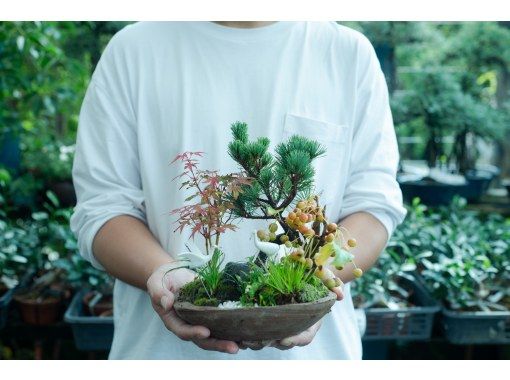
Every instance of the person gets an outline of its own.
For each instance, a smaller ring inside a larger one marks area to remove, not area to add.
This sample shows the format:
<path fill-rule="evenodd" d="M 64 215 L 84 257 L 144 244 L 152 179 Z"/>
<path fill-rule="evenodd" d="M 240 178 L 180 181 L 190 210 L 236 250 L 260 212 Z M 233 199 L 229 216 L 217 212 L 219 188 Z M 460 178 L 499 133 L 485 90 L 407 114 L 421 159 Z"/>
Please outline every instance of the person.
<path fill-rule="evenodd" d="M 392 232 L 405 216 L 400 189 L 395 179 L 398 161 L 398 152 L 385 79 L 372 46 L 362 34 L 333 22 L 142 22 L 126 26 L 110 40 L 96 68 L 85 96 L 80 115 L 73 174 L 78 201 L 71 220 L 72 230 L 77 234 L 80 253 L 96 267 L 105 270 L 116 278 L 114 289 L 114 335 L 110 359 L 360 359 L 362 354 L 360 334 L 350 292 L 352 266 L 336 272 L 345 285 L 330 313 L 309 329 L 295 336 L 272 342 L 231 342 L 212 338 L 208 329 L 202 326 L 192 326 L 179 319 L 172 306 L 179 289 L 195 277 L 190 269 L 178 269 L 163 277 L 178 253 L 185 251 L 188 236 L 179 234 L 169 212 L 185 204 L 185 196 L 174 177 L 183 169 L 169 163 L 177 154 L 186 151 L 205 151 L 203 167 L 226 173 L 239 170 L 226 152 L 232 122 L 242 121 L 248 124 L 251 137 L 268 136 L 273 146 L 295 133 L 316 140 L 328 149 L 326 155 L 317 160 L 315 186 L 331 220 L 338 220 L 359 242 L 354 252 L 358 266 L 366 271 L 374 264 Z M 239 261 L 255 254 L 250 236 L 253 230 L 265 227 L 264 221 L 248 220 L 241 223 L 238 231 L 224 234 L 222 245 L 227 261 Z"/>

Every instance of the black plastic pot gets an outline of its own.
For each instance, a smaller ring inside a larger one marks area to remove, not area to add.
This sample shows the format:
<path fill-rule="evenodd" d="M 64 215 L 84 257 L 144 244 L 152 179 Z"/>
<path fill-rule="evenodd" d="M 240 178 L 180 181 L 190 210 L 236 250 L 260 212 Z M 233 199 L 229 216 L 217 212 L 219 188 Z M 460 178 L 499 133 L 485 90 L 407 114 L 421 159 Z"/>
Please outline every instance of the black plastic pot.
<path fill-rule="evenodd" d="M 505 187 L 507 191 L 507 195 L 510 199 L 510 178 L 506 178 L 508 179 L 504 179 L 502 182 L 503 187 Z"/>
<path fill-rule="evenodd" d="M 413 295 L 409 301 L 417 306 L 396 310 L 392 310 L 385 308 L 371 308 L 365 309 L 366 319 L 366 330 L 362 341 L 401 340 L 426 340 L 430 338 L 435 316 L 440 309 L 439 303 L 433 299 L 421 282 L 417 278 L 414 282 L 403 278 L 403 282 L 407 284 L 413 291 Z"/>
<path fill-rule="evenodd" d="M 64 320 L 71 325 L 73 333 L 75 344 L 78 350 L 89 351 L 106 351 L 110 350 L 111 345 L 113 338 L 114 325 L 113 324 L 113 317 L 98 317 L 85 315 L 82 301 L 85 291 L 81 291 L 74 296 L 72 301 L 64 316 Z"/>
<path fill-rule="evenodd" d="M 467 172 L 465 176 L 467 184 L 460 194 L 469 201 L 477 201 L 485 194 L 488 189 L 490 184 L 494 177 L 494 173 L 484 170 L 472 170 Z"/>
<path fill-rule="evenodd" d="M 510 344 L 510 312 L 472 312 L 452 311 L 447 309 L 443 309 L 443 316 L 442 323 L 447 340 L 454 344 Z"/>
<path fill-rule="evenodd" d="M 14 290 L 15 289 L 8 289 L 5 293 L 0 296 L 0 329 L 1 329 L 6 325 L 9 309 L 9 307 L 13 296 Z"/>
<path fill-rule="evenodd" d="M 462 195 L 462 193 L 466 191 L 468 185 L 456 185 L 446 184 L 423 180 L 417 181 L 401 182 L 400 185 L 404 198 L 407 202 L 411 203 L 414 197 L 419 197 L 422 203 L 430 206 L 449 205 L 456 195 Z"/>

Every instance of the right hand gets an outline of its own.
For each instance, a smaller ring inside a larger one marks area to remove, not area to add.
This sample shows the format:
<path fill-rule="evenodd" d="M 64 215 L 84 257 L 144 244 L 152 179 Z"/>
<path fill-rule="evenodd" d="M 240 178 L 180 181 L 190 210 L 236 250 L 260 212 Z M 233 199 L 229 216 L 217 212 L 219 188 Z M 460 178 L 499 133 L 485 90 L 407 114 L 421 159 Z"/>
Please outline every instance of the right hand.
<path fill-rule="evenodd" d="M 233 354 L 238 353 L 239 347 L 235 342 L 211 338 L 209 329 L 203 326 L 195 326 L 188 324 L 177 316 L 173 306 L 176 296 L 181 288 L 187 283 L 192 281 L 196 278 L 196 273 L 188 269 L 183 268 L 174 270 L 165 275 L 169 267 L 168 263 L 156 268 L 147 281 L 147 290 L 151 298 L 152 306 L 163 322 L 167 329 L 183 340 L 187 341 L 191 341 L 201 348 L 207 350 L 223 352 Z"/>

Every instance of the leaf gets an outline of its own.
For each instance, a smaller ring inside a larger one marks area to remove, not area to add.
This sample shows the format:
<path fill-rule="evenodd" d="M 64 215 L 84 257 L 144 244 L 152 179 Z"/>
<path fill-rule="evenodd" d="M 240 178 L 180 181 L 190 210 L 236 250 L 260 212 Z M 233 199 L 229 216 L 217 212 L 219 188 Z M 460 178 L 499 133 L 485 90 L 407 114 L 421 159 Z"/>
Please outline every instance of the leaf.
<path fill-rule="evenodd" d="M 21 263 L 23 264 L 28 262 L 28 259 L 26 257 L 18 255 L 13 255 L 11 258 L 14 262 Z"/>
<path fill-rule="evenodd" d="M 60 203 L 58 199 L 55 194 L 51 191 L 48 190 L 46 193 L 46 195 L 53 205 L 54 206 L 57 208 L 60 206 Z"/>
<path fill-rule="evenodd" d="M 47 220 L 48 218 L 48 214 L 45 212 L 36 212 L 32 213 L 32 218 L 36 221 Z"/>
<path fill-rule="evenodd" d="M 409 263 L 405 263 L 401 266 L 401 270 L 405 272 L 414 271 L 416 269 L 416 265 L 413 263 L 411 263 L 407 262 Z"/>
<path fill-rule="evenodd" d="M 196 193 L 186 198 L 185 199 L 186 202 L 188 202 L 195 198 L 198 194 L 199 193 Z"/>
<path fill-rule="evenodd" d="M 16 42 L 17 47 L 19 51 L 22 51 L 24 47 L 25 43 L 25 39 L 23 35 L 22 37 L 21 35 L 17 37 Z"/>

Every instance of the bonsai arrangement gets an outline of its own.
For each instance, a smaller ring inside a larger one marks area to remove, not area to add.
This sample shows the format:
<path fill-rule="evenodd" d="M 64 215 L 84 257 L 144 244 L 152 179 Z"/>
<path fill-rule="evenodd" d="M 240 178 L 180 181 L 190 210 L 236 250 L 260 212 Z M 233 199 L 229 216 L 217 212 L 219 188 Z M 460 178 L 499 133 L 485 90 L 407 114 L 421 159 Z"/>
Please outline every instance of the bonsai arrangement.
<path fill-rule="evenodd" d="M 428 72 L 420 74 L 412 83 L 414 91 L 401 91 L 395 94 L 392 103 L 396 126 L 401 129 L 406 128 L 409 134 L 414 135 L 423 130 L 427 131 L 424 153 L 428 168 L 428 175 L 406 175 L 413 180 L 405 179 L 406 173 L 400 173 L 399 177 L 404 194 L 409 201 L 417 195 L 428 205 L 448 204 L 456 194 L 463 196 L 469 200 L 476 200 L 485 192 L 496 173 L 491 170 L 483 170 L 475 165 L 479 154 L 477 143 L 480 139 L 491 142 L 503 138 L 506 124 L 504 111 L 497 109 L 473 94 L 466 92 L 456 78 L 452 74 L 441 72 Z M 451 137 L 451 147 L 445 142 Z M 403 167 L 404 171 L 412 169 Z"/>
<path fill-rule="evenodd" d="M 200 324 L 210 328 L 213 336 L 234 340 L 251 340 L 278 339 L 305 330 L 327 313 L 337 297 L 330 290 L 343 284 L 330 268 L 342 269 L 348 263 L 354 263 L 351 249 L 356 246 L 356 241 L 345 228 L 327 220 L 325 207 L 321 206 L 319 195 L 313 193 L 314 173 L 312 161 L 326 152 L 319 143 L 300 136 L 294 136 L 276 146 L 274 155 L 268 152 L 270 141 L 265 136 L 250 142 L 246 123 L 237 122 L 231 126 L 233 138 L 228 147 L 229 155 L 239 164 L 240 172 L 222 175 L 215 171 L 199 169 L 198 164 L 203 152 L 184 152 L 173 160 L 183 163 L 185 170 L 178 178 L 182 181 L 181 187 L 192 194 L 185 200 L 189 203 L 172 211 L 171 215 L 177 215 L 178 231 L 191 230 L 190 238 L 201 235 L 205 242 L 204 252 L 194 245 L 190 251 L 179 255 L 181 266 L 195 268 L 198 278 L 182 288 L 175 306 L 176 312 L 189 323 Z M 222 233 L 236 230 L 236 221 L 242 219 L 258 219 L 267 221 L 267 228 L 252 232 L 256 253 L 245 263 L 228 262 L 223 268 L 225 254 L 219 245 Z M 363 272 L 354 265 L 354 275 L 359 278 Z M 281 323 L 269 323 L 275 318 L 286 318 Z"/>

